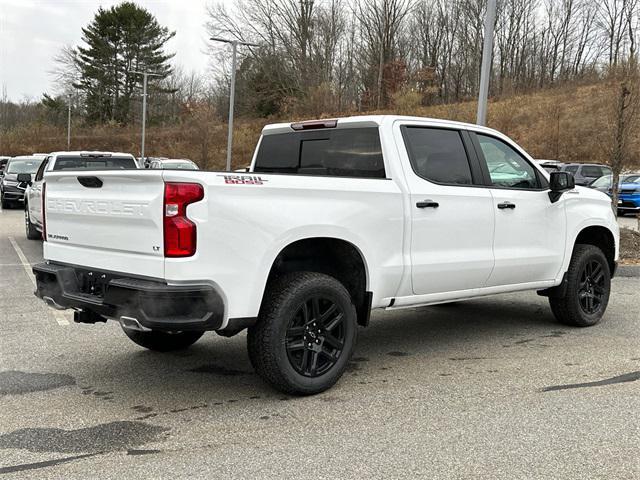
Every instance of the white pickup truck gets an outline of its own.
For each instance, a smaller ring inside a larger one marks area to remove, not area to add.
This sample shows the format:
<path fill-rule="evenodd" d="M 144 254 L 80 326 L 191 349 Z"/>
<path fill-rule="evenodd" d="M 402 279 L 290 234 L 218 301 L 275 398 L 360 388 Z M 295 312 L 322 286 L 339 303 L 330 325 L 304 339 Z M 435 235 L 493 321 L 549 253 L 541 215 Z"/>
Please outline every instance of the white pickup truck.
<path fill-rule="evenodd" d="M 619 232 L 607 195 L 575 185 L 569 172 L 545 173 L 520 146 L 494 130 L 467 124 L 430 119 L 393 116 L 364 116 L 265 126 L 248 173 L 169 170 L 74 172 L 46 172 L 44 264 L 36 265 L 37 295 L 56 308 L 74 308 L 76 322 L 93 323 L 115 318 L 134 342 L 154 350 L 185 349 L 209 329 L 228 337 L 248 328 L 248 349 L 254 369 L 273 387 L 292 394 L 313 394 L 331 387 L 341 376 L 354 349 L 358 325 L 367 326 L 371 309 L 395 309 L 456 301 L 505 292 L 532 290 L 549 297 L 552 313 L 565 325 L 588 326 L 597 323 L 605 312 L 618 256 Z"/>

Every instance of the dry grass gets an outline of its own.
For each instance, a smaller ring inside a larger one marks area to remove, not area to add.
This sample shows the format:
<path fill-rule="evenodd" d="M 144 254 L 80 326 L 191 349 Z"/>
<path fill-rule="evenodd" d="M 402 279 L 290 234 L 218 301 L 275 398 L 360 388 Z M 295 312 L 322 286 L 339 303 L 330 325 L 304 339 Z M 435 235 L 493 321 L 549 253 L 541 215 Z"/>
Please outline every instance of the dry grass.
<path fill-rule="evenodd" d="M 614 102 L 613 85 L 601 82 L 597 84 L 582 86 L 569 86 L 541 91 L 525 95 L 515 95 L 492 101 L 489 106 L 488 125 L 509 135 L 536 158 L 555 159 L 571 161 L 608 163 L 607 152 L 611 137 L 611 106 Z M 213 170 L 223 168 L 225 161 L 227 125 L 215 121 L 212 112 L 205 109 L 187 113 L 178 125 L 167 127 L 150 126 L 147 130 L 146 153 L 151 156 L 164 156 L 176 158 L 191 158 L 203 168 Z M 14 129 L 0 138 L 0 154 L 13 155 L 66 149 L 66 129 L 36 123 L 28 128 Z M 140 136 L 139 127 L 100 126 L 92 128 L 74 127 L 72 131 L 72 148 L 121 151 L 139 153 Z M 258 119 L 240 118 L 235 122 L 233 167 L 237 168 L 248 164 L 261 129 L 267 123 L 300 119 Z M 403 114 L 440 118 L 470 122 L 475 122 L 476 102 L 469 102 L 425 107 L 413 106 L 410 102 L 402 106 Z M 631 151 L 638 152 L 640 131 L 636 128 Z M 347 115 L 352 112 L 327 112 L 324 117 Z M 640 162 L 636 152 L 632 162 L 638 167 Z M 397 113 L 394 109 L 370 113 Z"/>

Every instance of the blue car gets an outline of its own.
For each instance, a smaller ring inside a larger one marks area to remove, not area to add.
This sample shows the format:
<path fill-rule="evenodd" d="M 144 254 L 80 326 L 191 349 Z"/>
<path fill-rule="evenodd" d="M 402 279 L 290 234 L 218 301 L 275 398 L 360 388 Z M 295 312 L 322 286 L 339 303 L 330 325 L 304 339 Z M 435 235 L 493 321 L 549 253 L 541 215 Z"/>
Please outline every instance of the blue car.
<path fill-rule="evenodd" d="M 634 213 L 636 214 L 640 212 L 640 180 L 635 182 L 627 183 L 622 183 L 619 189 L 618 204 L 617 206 L 619 215 L 623 215 L 627 213 Z"/>
<path fill-rule="evenodd" d="M 636 213 L 640 212 L 640 173 L 620 175 L 618 207 L 618 214 L 623 215 L 626 213 Z M 589 187 L 595 189 L 612 196 L 612 175 L 605 175 L 592 182 Z"/>

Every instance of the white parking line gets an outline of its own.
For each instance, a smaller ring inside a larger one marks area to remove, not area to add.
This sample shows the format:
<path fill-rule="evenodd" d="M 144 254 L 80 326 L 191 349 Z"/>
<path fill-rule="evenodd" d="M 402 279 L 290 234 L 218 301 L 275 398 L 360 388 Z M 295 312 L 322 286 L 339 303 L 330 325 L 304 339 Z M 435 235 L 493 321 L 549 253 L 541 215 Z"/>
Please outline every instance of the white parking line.
<path fill-rule="evenodd" d="M 29 278 L 35 287 L 37 286 L 35 277 L 31 269 L 31 265 L 21 249 L 13 237 L 9 236 L 8 238 L 19 258 L 23 267 Z M 62 311 L 54 310 L 52 312 L 54 318 L 59 325 L 70 325 L 66 315 L 61 312 Z"/>

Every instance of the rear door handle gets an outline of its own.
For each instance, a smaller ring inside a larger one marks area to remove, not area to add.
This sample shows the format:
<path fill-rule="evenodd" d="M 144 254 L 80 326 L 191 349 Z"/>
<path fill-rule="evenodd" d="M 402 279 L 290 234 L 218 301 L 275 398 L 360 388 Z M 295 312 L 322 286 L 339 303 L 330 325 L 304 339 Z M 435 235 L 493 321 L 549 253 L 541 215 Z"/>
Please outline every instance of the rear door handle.
<path fill-rule="evenodd" d="M 439 207 L 439 203 L 429 199 L 421 202 L 417 202 L 416 205 L 417 208 L 437 208 Z"/>
<path fill-rule="evenodd" d="M 498 209 L 515 209 L 516 207 L 517 206 L 513 203 L 506 201 L 507 202 L 500 203 L 497 205 Z"/>

